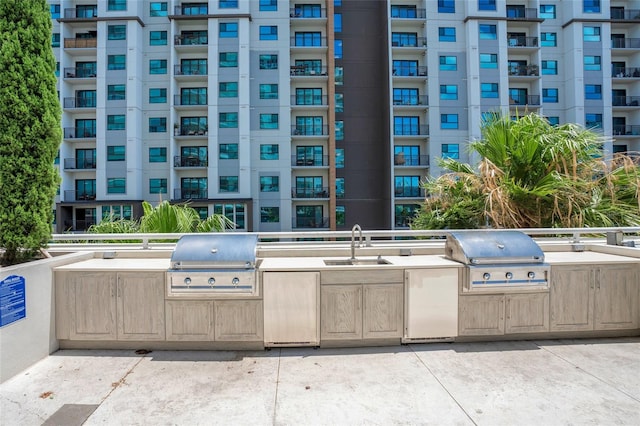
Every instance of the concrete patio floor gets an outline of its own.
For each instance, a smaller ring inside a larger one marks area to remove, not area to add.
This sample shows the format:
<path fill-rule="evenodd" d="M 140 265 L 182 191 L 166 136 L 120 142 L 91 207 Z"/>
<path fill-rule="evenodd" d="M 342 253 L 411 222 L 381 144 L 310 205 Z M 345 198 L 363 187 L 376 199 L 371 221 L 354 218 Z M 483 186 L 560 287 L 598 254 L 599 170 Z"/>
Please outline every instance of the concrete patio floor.
<path fill-rule="evenodd" d="M 141 355 L 127 350 L 60 350 L 0 385 L 0 425 L 221 425 L 309 425 L 400 424 L 525 425 L 640 424 L 640 338 L 617 338 L 481 343 L 441 343 L 373 348 L 334 349 L 286 348 L 252 352 L 174 351 L 156 351 Z"/>

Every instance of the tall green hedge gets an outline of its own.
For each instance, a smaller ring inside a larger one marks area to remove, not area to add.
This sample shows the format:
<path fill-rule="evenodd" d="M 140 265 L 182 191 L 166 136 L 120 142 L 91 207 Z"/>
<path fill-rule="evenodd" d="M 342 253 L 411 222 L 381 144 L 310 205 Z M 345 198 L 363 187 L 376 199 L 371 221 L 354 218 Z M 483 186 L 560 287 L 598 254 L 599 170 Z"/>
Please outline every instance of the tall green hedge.
<path fill-rule="evenodd" d="M 3 251 L 1 263 L 12 264 L 26 260 L 47 244 L 52 232 L 53 204 L 59 177 L 53 163 L 61 140 L 61 112 L 56 87 L 56 62 L 52 49 L 52 25 L 47 0 L 0 0 L 0 247 Z"/>

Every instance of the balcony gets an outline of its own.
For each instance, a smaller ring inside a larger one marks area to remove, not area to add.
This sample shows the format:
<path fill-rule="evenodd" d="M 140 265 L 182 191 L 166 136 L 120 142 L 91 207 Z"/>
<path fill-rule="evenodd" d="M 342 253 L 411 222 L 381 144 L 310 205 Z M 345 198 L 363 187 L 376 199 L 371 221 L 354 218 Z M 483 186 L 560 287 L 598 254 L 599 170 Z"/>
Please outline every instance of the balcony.
<path fill-rule="evenodd" d="M 420 187 L 410 186 L 399 186 L 394 189 L 395 198 L 425 198 L 425 193 L 424 189 Z"/>
<path fill-rule="evenodd" d="M 517 65 L 515 66 L 509 66 L 508 70 L 509 76 L 539 76 L 539 65 Z"/>
<path fill-rule="evenodd" d="M 329 134 L 328 129 L 328 125 L 292 125 L 291 128 L 291 136 L 326 136 Z"/>
<path fill-rule="evenodd" d="M 507 39 L 509 49 L 510 48 L 535 48 L 539 47 L 539 42 L 538 37 L 516 36 L 509 36 Z"/>
<path fill-rule="evenodd" d="M 640 125 L 614 125 L 612 131 L 613 129 L 613 135 L 618 136 L 623 136 L 640 137 Z"/>
<path fill-rule="evenodd" d="M 310 66 L 303 66 L 305 65 L 297 66 L 295 65 L 290 67 L 290 75 L 293 77 L 298 77 L 307 76 L 311 77 L 320 76 L 327 76 L 327 67 L 325 66 L 318 67 Z"/>
<path fill-rule="evenodd" d="M 402 167 L 427 167 L 430 165 L 429 160 L 429 155 L 407 155 L 403 153 L 399 153 L 394 155 L 394 165 Z"/>
<path fill-rule="evenodd" d="M 513 7 L 507 6 L 506 11 L 506 16 L 507 20 L 538 20 L 538 12 L 535 8 L 531 8 Z"/>
<path fill-rule="evenodd" d="M 202 94 L 198 94 L 189 96 L 174 95 L 174 106 L 190 107 L 199 108 L 207 108 L 207 97 L 206 93 Z"/>
<path fill-rule="evenodd" d="M 625 9 L 621 10 L 620 9 L 612 8 L 610 14 L 611 20 L 619 20 L 623 21 L 636 20 L 640 20 L 640 10 L 629 10 Z"/>
<path fill-rule="evenodd" d="M 291 194 L 292 198 L 297 199 L 324 199 L 329 198 L 329 187 L 308 188 L 296 187 L 292 187 Z"/>
<path fill-rule="evenodd" d="M 324 106 L 325 107 L 328 105 L 327 100 L 328 99 L 326 95 L 291 95 L 291 105 L 297 106 L 301 106 L 314 107 L 312 106 L 320 107 Z"/>
<path fill-rule="evenodd" d="M 63 108 L 68 109 L 91 108 L 96 108 L 96 97 L 89 98 L 65 97 L 63 100 Z"/>
<path fill-rule="evenodd" d="M 208 191 L 205 189 L 187 189 L 181 188 L 174 190 L 174 199 L 180 200 L 201 199 L 208 199 Z"/>
<path fill-rule="evenodd" d="M 310 7 L 316 5 L 305 5 L 300 7 L 290 8 L 290 18 L 295 19 L 319 19 L 326 18 L 327 16 L 326 8 L 314 7 Z"/>
<path fill-rule="evenodd" d="M 414 96 L 409 95 L 405 96 L 393 96 L 393 106 L 428 106 L 428 95 L 422 95 Z"/>
<path fill-rule="evenodd" d="M 70 67 L 68 68 L 64 68 L 64 78 L 72 79 L 76 79 L 95 78 L 96 76 L 96 68 L 90 69 L 79 67 Z"/>
<path fill-rule="evenodd" d="M 527 106 L 540 106 L 540 95 L 510 95 L 510 106 L 516 106 L 520 105 Z"/>
<path fill-rule="evenodd" d="M 95 158 L 93 159 L 83 159 L 69 158 L 65 158 L 63 165 L 65 171 L 76 170 L 87 170 L 96 169 L 96 162 Z"/>
<path fill-rule="evenodd" d="M 208 16 L 208 7 L 207 3 L 189 3 L 189 5 L 178 5 L 174 7 L 174 13 L 172 17 L 200 17 L 200 18 Z"/>
<path fill-rule="evenodd" d="M 296 48 L 305 48 L 316 49 L 327 48 L 327 38 L 319 36 L 310 38 L 306 37 L 295 36 L 290 38 L 290 46 Z"/>
<path fill-rule="evenodd" d="M 96 196 L 95 192 L 78 191 L 72 190 L 64 190 L 64 199 L 66 202 L 73 201 L 92 201 L 96 200 Z"/>
<path fill-rule="evenodd" d="M 612 72 L 612 78 L 640 78 L 640 68 L 636 67 L 629 68 L 625 68 L 619 67 L 621 68 L 614 68 Z"/>
<path fill-rule="evenodd" d="M 208 45 L 208 35 L 176 35 L 174 38 L 174 42 L 175 46 L 204 46 Z"/>
<path fill-rule="evenodd" d="M 68 21 L 89 20 L 94 20 L 98 17 L 97 10 L 97 6 L 91 7 L 65 8 L 63 17 L 60 22 Z"/>
<path fill-rule="evenodd" d="M 174 75 L 179 76 L 196 76 L 207 75 L 208 71 L 208 68 L 206 64 L 202 64 L 200 65 L 174 65 Z"/>
<path fill-rule="evenodd" d="M 95 49 L 97 46 L 97 37 L 93 38 L 64 38 L 64 49 Z"/>
<path fill-rule="evenodd" d="M 65 139 L 87 139 L 96 138 L 96 129 L 86 128 L 64 127 L 63 132 Z"/>
<path fill-rule="evenodd" d="M 640 49 L 640 38 L 616 38 L 611 40 L 611 49 Z"/>
<path fill-rule="evenodd" d="M 174 167 L 196 168 L 199 167 L 207 167 L 208 163 L 207 159 L 200 158 L 192 156 L 174 156 Z"/>
<path fill-rule="evenodd" d="M 208 135 L 208 131 L 206 127 L 192 126 L 183 126 L 182 128 L 178 127 L 179 128 L 174 128 L 174 136 L 204 136 Z"/>
<path fill-rule="evenodd" d="M 395 77 L 426 77 L 428 74 L 427 66 L 412 66 L 402 67 L 392 69 L 392 75 Z"/>
<path fill-rule="evenodd" d="M 429 125 L 394 125 L 394 136 L 424 136 L 429 135 Z"/>
<path fill-rule="evenodd" d="M 612 101 L 612 106 L 617 107 L 638 107 L 640 104 L 640 96 L 613 96 Z"/>
<path fill-rule="evenodd" d="M 325 167 L 329 165 L 329 159 L 327 155 L 317 155 L 303 156 L 291 155 L 291 165 L 297 167 Z"/>
<path fill-rule="evenodd" d="M 318 218 L 304 217 L 295 217 L 292 222 L 292 228 L 297 229 L 308 229 L 329 228 L 329 218 L 327 217 Z"/>
<path fill-rule="evenodd" d="M 426 9 L 411 7 L 401 7 L 400 5 L 396 6 L 392 5 L 391 10 L 391 19 L 426 19 Z"/>
<path fill-rule="evenodd" d="M 395 48 L 427 48 L 427 37 L 415 37 L 414 38 L 400 39 L 401 40 L 392 41 L 392 47 Z"/>

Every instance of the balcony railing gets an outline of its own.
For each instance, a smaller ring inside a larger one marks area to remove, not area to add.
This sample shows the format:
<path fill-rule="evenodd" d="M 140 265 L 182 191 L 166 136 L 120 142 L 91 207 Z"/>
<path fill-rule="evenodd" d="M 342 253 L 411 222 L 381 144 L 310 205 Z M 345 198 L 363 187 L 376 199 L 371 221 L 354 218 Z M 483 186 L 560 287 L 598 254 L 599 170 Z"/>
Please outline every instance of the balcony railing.
<path fill-rule="evenodd" d="M 640 96 L 613 96 L 612 101 L 612 105 L 615 106 L 639 106 L 640 104 Z"/>
<path fill-rule="evenodd" d="M 68 109 L 77 108 L 96 108 L 96 98 L 85 98 L 69 97 L 65 97 L 63 101 L 63 107 Z"/>
<path fill-rule="evenodd" d="M 308 229 L 329 228 L 329 218 L 327 217 L 318 218 L 302 217 L 295 217 L 292 222 L 292 227 L 295 229 Z"/>
<path fill-rule="evenodd" d="M 207 167 L 208 163 L 207 159 L 200 158 L 192 156 L 174 156 L 174 167 Z"/>
<path fill-rule="evenodd" d="M 615 9 L 611 9 L 610 16 L 612 20 L 640 20 L 640 10 L 631 10 L 623 9 L 625 10 Z"/>
<path fill-rule="evenodd" d="M 186 189 L 180 188 L 182 189 L 174 189 L 174 199 L 208 199 L 208 193 L 206 189 Z"/>
<path fill-rule="evenodd" d="M 72 190 L 64 190 L 64 201 L 92 201 L 96 199 L 96 195 L 95 192 L 78 191 Z"/>
<path fill-rule="evenodd" d="M 208 45 L 208 35 L 202 35 L 198 36 L 192 35 L 176 35 L 174 38 L 174 43 L 176 46 L 183 45 Z"/>
<path fill-rule="evenodd" d="M 425 192 L 423 188 L 410 186 L 404 186 L 400 187 L 395 187 L 395 198 L 424 198 Z"/>
<path fill-rule="evenodd" d="M 427 47 L 427 41 L 426 37 L 419 37 L 415 38 L 406 40 L 396 40 L 392 41 L 392 47 Z"/>
<path fill-rule="evenodd" d="M 78 128 L 72 127 L 64 127 L 64 138 L 68 139 L 79 138 L 96 138 L 96 133 L 95 129 Z"/>
<path fill-rule="evenodd" d="M 203 136 L 208 134 L 208 129 L 196 126 L 182 126 L 184 127 L 174 129 L 174 136 Z"/>
<path fill-rule="evenodd" d="M 506 39 L 508 39 L 508 47 L 538 47 L 538 37 L 516 36 L 510 36 Z"/>
<path fill-rule="evenodd" d="M 206 95 L 197 95 L 189 97 L 184 97 L 178 94 L 179 95 L 174 95 L 174 106 L 192 106 L 196 107 L 201 106 L 207 106 L 207 102 Z"/>
<path fill-rule="evenodd" d="M 507 5 L 506 14 L 507 19 L 513 20 L 517 20 L 538 19 L 538 11 L 534 8 L 512 8 Z"/>
<path fill-rule="evenodd" d="M 174 16 L 208 16 L 208 7 L 206 3 L 200 3 L 192 6 L 186 6 L 178 5 L 174 7 Z"/>
<path fill-rule="evenodd" d="M 539 65 L 519 65 L 517 66 L 509 66 L 509 76 L 539 76 Z"/>
<path fill-rule="evenodd" d="M 620 136 L 640 136 L 640 125 L 613 125 L 613 135 Z"/>
<path fill-rule="evenodd" d="M 326 8 L 311 8 L 307 9 L 303 8 L 290 8 L 290 18 L 299 19 L 311 19 L 326 18 L 327 16 Z"/>
<path fill-rule="evenodd" d="M 317 155 L 303 156 L 291 155 L 291 165 L 294 166 L 311 167 L 328 166 L 329 164 L 328 160 L 328 156 L 324 155 Z"/>
<path fill-rule="evenodd" d="M 75 170 L 92 169 L 96 169 L 96 159 L 84 159 L 68 158 L 64 158 L 64 170 Z"/>
<path fill-rule="evenodd" d="M 428 105 L 428 95 L 419 95 L 415 96 L 411 95 L 404 96 L 393 96 L 393 105 L 398 106 L 411 106 Z"/>
<path fill-rule="evenodd" d="M 79 67 L 65 67 L 64 70 L 64 78 L 96 78 L 96 69 L 90 69 Z"/>
<path fill-rule="evenodd" d="M 640 49 L 640 38 L 626 38 L 622 39 L 620 38 L 616 38 L 611 40 L 611 48 L 618 49 Z"/>
<path fill-rule="evenodd" d="M 414 136 L 429 135 L 429 125 L 394 125 L 394 135 L 399 136 Z"/>
<path fill-rule="evenodd" d="M 290 72 L 291 76 L 315 76 L 319 75 L 326 76 L 327 74 L 327 66 L 318 66 L 320 67 L 313 66 L 295 65 L 290 67 Z"/>
<path fill-rule="evenodd" d="M 97 48 L 97 38 L 64 38 L 64 48 Z"/>
<path fill-rule="evenodd" d="M 325 136 L 329 134 L 327 125 L 292 125 L 291 128 L 291 135 L 300 136 Z"/>
<path fill-rule="evenodd" d="M 519 105 L 540 105 L 540 95 L 510 95 L 510 106 Z"/>
<path fill-rule="evenodd" d="M 309 47 L 318 48 L 327 47 L 327 37 L 317 37 L 306 39 L 308 38 L 296 37 L 295 36 L 290 38 L 290 46 L 295 47 Z"/>
<path fill-rule="evenodd" d="M 637 67 L 633 68 L 629 68 L 617 67 L 612 70 L 612 77 L 615 78 L 640 78 L 640 68 Z"/>
<path fill-rule="evenodd" d="M 401 67 L 393 68 L 392 72 L 393 76 L 397 76 L 416 77 L 414 76 L 422 77 L 426 77 L 428 74 L 427 70 L 427 66 L 408 66 L 406 67 Z"/>
<path fill-rule="evenodd" d="M 429 155 L 406 155 L 402 153 L 394 154 L 394 164 L 397 166 L 405 166 L 409 167 L 416 166 L 429 166 Z"/>
<path fill-rule="evenodd" d="M 207 75 L 208 72 L 206 63 L 201 65 L 174 65 L 174 75 Z"/>
<path fill-rule="evenodd" d="M 391 19 L 426 19 L 426 9 L 419 8 L 413 9 L 408 9 L 400 8 L 396 9 L 392 7 L 391 12 Z"/>
<path fill-rule="evenodd" d="M 298 106 L 327 106 L 327 95 L 291 95 L 291 104 Z"/>
<path fill-rule="evenodd" d="M 308 199 L 329 198 L 329 187 L 313 188 L 305 188 L 293 187 L 291 192 L 292 198 L 304 199 Z"/>
<path fill-rule="evenodd" d="M 97 7 L 92 8 L 64 8 L 64 19 L 80 19 L 97 18 Z"/>

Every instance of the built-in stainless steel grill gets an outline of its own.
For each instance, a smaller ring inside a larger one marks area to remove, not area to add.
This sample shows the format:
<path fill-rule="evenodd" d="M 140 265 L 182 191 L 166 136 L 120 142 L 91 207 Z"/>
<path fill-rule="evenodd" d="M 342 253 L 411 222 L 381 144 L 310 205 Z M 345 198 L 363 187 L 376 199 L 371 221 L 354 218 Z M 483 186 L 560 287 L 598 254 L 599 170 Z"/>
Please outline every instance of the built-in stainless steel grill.
<path fill-rule="evenodd" d="M 453 232 L 448 235 L 445 245 L 445 256 L 450 259 L 467 265 L 467 273 L 463 285 L 463 291 L 495 290 L 497 288 L 548 288 L 549 265 L 544 262 L 544 253 L 533 239 L 520 231 L 503 230 L 497 231 L 467 231 Z"/>
<path fill-rule="evenodd" d="M 257 241 L 257 234 L 221 234 L 195 234 L 182 236 L 177 243 L 170 260 L 170 268 L 167 273 L 167 287 L 169 296 L 188 296 L 200 293 L 209 293 L 254 294 L 257 287 L 256 259 Z"/>

